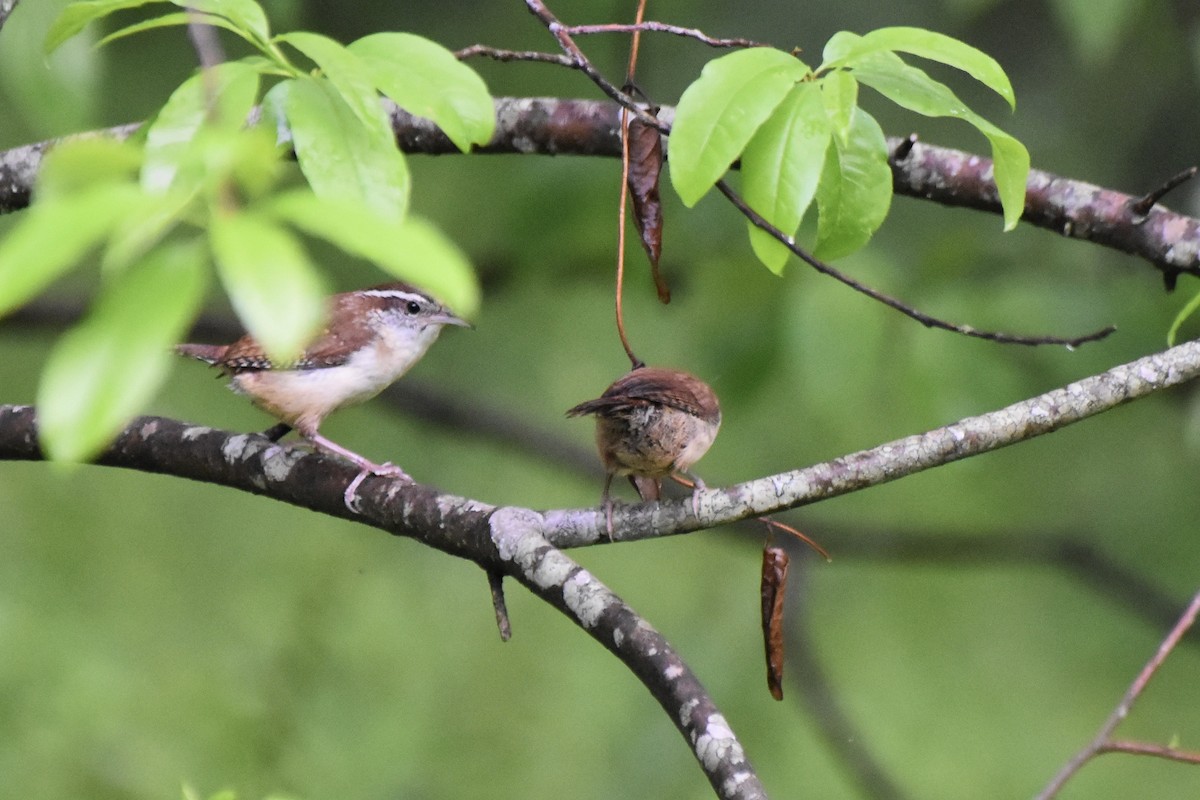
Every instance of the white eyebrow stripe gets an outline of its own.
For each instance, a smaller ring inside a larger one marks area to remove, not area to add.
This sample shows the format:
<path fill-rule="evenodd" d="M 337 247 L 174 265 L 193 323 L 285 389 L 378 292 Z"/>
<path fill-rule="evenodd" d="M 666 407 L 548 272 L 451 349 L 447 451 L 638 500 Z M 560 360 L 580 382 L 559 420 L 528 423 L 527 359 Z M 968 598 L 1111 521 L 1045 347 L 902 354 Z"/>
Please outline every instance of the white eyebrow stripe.
<path fill-rule="evenodd" d="M 423 299 L 421 295 L 400 290 L 366 290 L 361 293 L 366 296 L 385 298 L 406 299 L 419 301 Z"/>

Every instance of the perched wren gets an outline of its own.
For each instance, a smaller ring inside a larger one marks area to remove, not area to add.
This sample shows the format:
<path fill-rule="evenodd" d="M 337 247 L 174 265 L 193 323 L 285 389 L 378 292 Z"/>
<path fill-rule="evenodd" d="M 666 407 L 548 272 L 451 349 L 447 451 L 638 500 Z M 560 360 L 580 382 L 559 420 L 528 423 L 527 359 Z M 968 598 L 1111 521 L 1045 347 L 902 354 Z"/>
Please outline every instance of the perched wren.
<path fill-rule="evenodd" d="M 628 476 L 643 501 L 660 500 L 662 479 L 675 472 L 686 473 L 706 453 L 716 437 L 721 421 L 721 414 L 717 397 L 706 383 L 685 372 L 671 369 L 640 366 L 615 381 L 599 398 L 582 403 L 567 411 L 568 417 L 595 414 L 597 447 L 607 475 L 602 497 L 611 533 L 611 499 L 609 494 L 613 477 L 618 475 Z M 704 488 L 703 482 L 691 475 L 696 489 Z"/>
<path fill-rule="evenodd" d="M 356 488 L 369 473 L 409 479 L 402 469 L 389 463 L 377 464 L 325 438 L 317 431 L 324 418 L 337 409 L 369 400 L 407 372 L 435 341 L 444 325 L 471 326 L 425 293 L 405 283 L 395 282 L 330 297 L 327 324 L 320 336 L 310 344 L 294 363 L 274 364 L 249 334 L 229 345 L 179 344 L 176 352 L 211 364 L 230 377 L 231 388 L 284 423 L 283 433 L 292 428 L 314 445 L 351 461 L 362 470 L 346 489 L 344 499 L 351 511 Z"/>

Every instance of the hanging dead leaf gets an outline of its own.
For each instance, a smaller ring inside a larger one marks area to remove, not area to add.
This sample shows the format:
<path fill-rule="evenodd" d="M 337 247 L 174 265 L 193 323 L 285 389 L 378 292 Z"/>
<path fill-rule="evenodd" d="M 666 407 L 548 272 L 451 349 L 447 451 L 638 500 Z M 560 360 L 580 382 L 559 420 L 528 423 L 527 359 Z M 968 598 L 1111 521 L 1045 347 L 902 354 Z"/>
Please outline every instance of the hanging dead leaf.
<path fill-rule="evenodd" d="M 768 544 L 764 546 L 761 580 L 762 619 L 767 668 L 767 680 L 769 691 L 774 699 L 781 701 L 783 697 L 782 681 L 784 662 L 783 623 L 784 601 L 790 558 L 785 550 Z"/>
<path fill-rule="evenodd" d="M 634 117 L 628 124 L 629 168 L 627 183 L 632 197 L 635 223 L 650 261 L 653 278 L 660 301 L 665 304 L 670 302 L 670 290 L 659 269 L 662 244 L 663 220 L 659 186 L 663 161 L 662 139 L 659 130 Z"/>

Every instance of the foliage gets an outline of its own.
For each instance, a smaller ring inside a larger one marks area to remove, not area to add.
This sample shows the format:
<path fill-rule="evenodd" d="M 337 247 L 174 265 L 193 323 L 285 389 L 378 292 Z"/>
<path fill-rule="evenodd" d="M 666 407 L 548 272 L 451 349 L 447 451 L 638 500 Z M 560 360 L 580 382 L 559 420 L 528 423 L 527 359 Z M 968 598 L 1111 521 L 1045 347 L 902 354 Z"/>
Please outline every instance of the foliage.
<path fill-rule="evenodd" d="M 280 361 L 292 359 L 322 324 L 327 283 L 308 255 L 300 233 L 325 240 L 435 294 L 464 315 L 474 315 L 480 301 L 477 282 L 463 252 L 425 221 L 408 214 L 409 175 L 378 94 L 384 93 L 412 113 L 433 119 L 462 150 L 490 139 L 494 125 L 491 97 L 481 79 L 438 44 L 407 34 L 373 34 L 347 46 L 305 31 L 272 35 L 262 9 L 252 0 L 210 0 L 170 5 L 188 8 L 131 24 L 107 36 L 102 43 L 152 29 L 201 21 L 238 34 L 257 52 L 196 73 L 175 90 L 152 121 L 131 142 L 69 141 L 55 147 L 45 159 L 31 210 L 0 246 L 0 315 L 21 305 L 97 250 L 101 251 L 101 291 L 89 318 L 63 338 L 47 364 L 40 394 L 43 444 L 52 458 L 75 461 L 91 458 L 154 393 L 169 372 L 168 350 L 195 317 L 213 269 L 248 330 Z M 44 47 L 50 53 L 97 18 L 159 0 L 88 0 L 69 5 L 50 28 Z M 285 160 L 293 148 L 309 189 L 290 187 Z M 285 45 L 311 60 L 318 68 L 311 73 L 293 64 Z M 264 107 L 260 122 L 246 126 L 261 97 Z"/>
<path fill-rule="evenodd" d="M 863 247 L 887 215 L 892 193 L 886 143 L 880 126 L 858 103 L 860 84 L 870 87 L 902 107 L 924 115 L 960 118 L 984 133 L 991 146 L 1006 231 L 1015 227 L 1023 209 L 1029 157 L 1025 146 L 965 106 L 949 87 L 903 61 L 899 53 L 907 53 L 959 68 L 1015 106 L 1015 96 L 1007 76 L 994 59 L 956 39 L 919 28 L 895 27 L 876 30 L 863 36 L 843 31 L 833 36 L 825 46 L 823 64 L 812 70 L 791 54 L 768 48 L 742 50 L 711 61 L 680 99 L 671 138 L 671 178 L 685 204 L 694 206 L 740 155 L 745 200 L 769 222 L 787 234 L 794 234 L 814 198 L 819 209 L 814 254 L 826 259 L 842 257 Z M 750 224 L 751 243 L 758 258 L 774 272 L 781 272 L 790 252 L 767 233 Z"/>

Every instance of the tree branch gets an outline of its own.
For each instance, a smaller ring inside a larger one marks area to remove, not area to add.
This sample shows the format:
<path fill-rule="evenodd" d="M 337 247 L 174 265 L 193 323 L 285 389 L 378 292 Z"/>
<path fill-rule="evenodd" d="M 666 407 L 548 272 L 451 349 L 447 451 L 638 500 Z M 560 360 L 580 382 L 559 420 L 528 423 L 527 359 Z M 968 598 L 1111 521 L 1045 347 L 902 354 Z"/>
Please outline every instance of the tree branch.
<path fill-rule="evenodd" d="M 1046 434 L 1152 393 L 1200 377 L 1200 342 L 1190 342 L 1150 355 L 1013 405 L 819 464 L 723 488 L 709 488 L 693 495 L 700 513 L 694 514 L 691 500 L 616 506 L 612 516 L 612 541 L 621 541 L 683 533 L 794 508 L 887 482 L 937 466 L 970 457 Z M 610 538 L 604 516 L 596 509 L 546 511 L 547 539 L 562 548 L 607 542 Z"/>
<path fill-rule="evenodd" d="M 276 444 L 255 434 L 234 434 L 160 418 L 135 419 L 97 460 L 99 464 L 173 475 L 220 484 L 417 539 L 430 546 L 478 564 L 488 571 L 511 575 L 568 616 L 622 660 L 642 680 L 685 737 L 720 797 L 753 798 L 764 796 L 762 786 L 746 759 L 740 744 L 694 675 L 661 636 L 601 583 L 556 548 L 607 542 L 606 514 L 599 508 L 539 512 L 520 508 L 503 508 L 380 477 L 368 477 L 359 491 L 361 515 L 354 515 L 342 502 L 343 487 L 357 474 L 355 468 L 330 457 Z M 824 463 L 722 489 L 706 489 L 697 495 L 699 515 L 688 500 L 619 507 L 613 513 L 612 539 L 629 540 L 681 533 L 787 509 L 857 490 L 1044 434 L 1138 398 L 1200 376 L 1200 342 L 1189 342 L 999 410 Z M 34 410 L 29 406 L 0 406 L 0 460 L 41 460 Z"/>
<path fill-rule="evenodd" d="M 444 493 L 430 487 L 374 477 L 365 481 L 359 493 L 361 516 L 346 509 L 341 493 L 358 469 L 335 458 L 275 444 L 256 434 L 236 434 L 162 418 L 142 417 L 135 419 L 97 459 L 97 464 L 189 478 L 258 494 L 332 516 L 361 522 L 392 534 L 410 537 L 449 554 L 475 562 L 488 571 L 512 576 L 565 615 L 614 654 L 642 681 L 683 735 L 719 797 L 731 800 L 761 800 L 766 794 L 739 741 L 701 683 L 664 637 L 606 586 L 543 538 L 541 515 L 527 509 L 502 508 Z M 0 405 L 0 460 L 41 460 L 33 407 Z"/>
<path fill-rule="evenodd" d="M 1039 170 L 1030 171 L 1023 220 L 1029 224 L 1144 258 L 1169 280 L 1184 274 L 1200 278 L 1200 220 L 1155 205 L 1145 216 L 1134 212 L 1138 197 Z M 492 141 L 472 152 L 620 157 L 619 106 L 611 102 L 573 99 L 496 97 L 497 129 Z M 889 158 L 896 193 L 931 200 L 947 206 L 971 208 L 999 215 L 1000 207 L 991 178 L 992 161 L 976 154 L 890 137 L 889 153 L 908 150 L 902 158 Z M 26 208 L 43 153 L 54 144 L 54 139 L 0 152 L 0 214 Z M 432 122 L 413 116 L 386 101 L 400 149 L 413 154 L 456 154 L 458 149 Z M 137 122 L 100 131 L 96 134 L 126 138 L 141 126 Z M 659 121 L 671 123 L 675 109 L 665 106 L 658 114 Z"/>
<path fill-rule="evenodd" d="M 1175 625 L 1163 640 L 1158 649 L 1131 684 L 1126 693 L 1090 743 L 1068 761 L 1060 771 L 1037 796 L 1037 800 L 1048 800 L 1056 796 L 1066 782 L 1086 763 L 1099 754 L 1110 752 L 1123 752 L 1154 756 L 1194 764 L 1200 764 L 1200 754 L 1169 747 L 1137 742 L 1113 741 L 1111 736 L 1116 727 L 1126 718 L 1148 683 L 1174 649 L 1182 637 L 1194 623 L 1200 611 L 1200 592 L 1197 592 Z"/>

